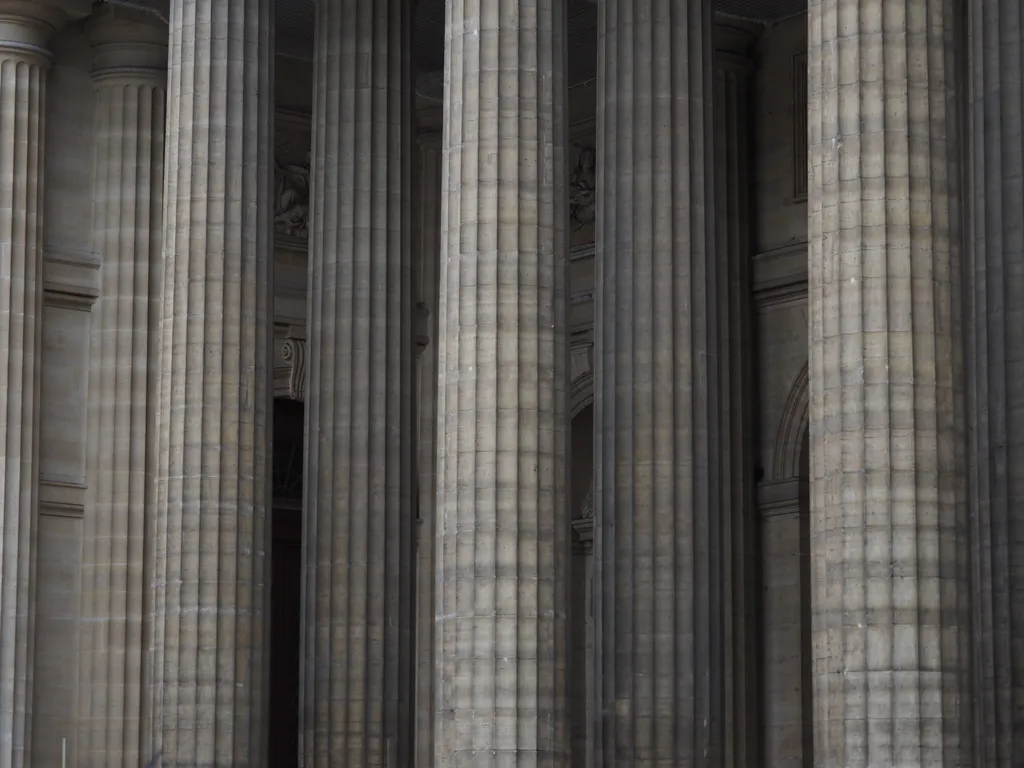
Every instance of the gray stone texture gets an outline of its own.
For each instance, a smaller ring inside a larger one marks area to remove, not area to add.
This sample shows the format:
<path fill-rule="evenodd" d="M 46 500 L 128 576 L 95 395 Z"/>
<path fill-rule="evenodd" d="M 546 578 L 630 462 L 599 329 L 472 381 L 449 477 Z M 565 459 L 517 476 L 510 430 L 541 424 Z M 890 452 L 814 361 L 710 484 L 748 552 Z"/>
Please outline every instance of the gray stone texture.
<path fill-rule="evenodd" d="M 719 339 L 719 269 L 715 262 L 713 136 L 713 49 L 710 2 L 699 0 L 606 0 L 599 9 L 597 135 L 595 468 L 598 721 L 595 748 L 604 766 L 722 765 L 724 748 L 724 649 L 722 600 Z"/>
<path fill-rule="evenodd" d="M 171 4 L 163 258 L 159 425 L 157 435 L 157 499 L 153 524 L 155 566 L 153 618 L 154 648 L 152 755 L 160 754 L 163 766 L 259 766 L 265 762 L 267 731 L 270 480 L 272 221 L 271 197 L 273 8 L 272 0 L 178 0 Z"/>
<path fill-rule="evenodd" d="M 95 113 L 94 238 L 101 258 L 100 293 L 95 305 L 90 348 L 88 490 L 83 535 L 81 617 L 84 623 L 79 650 L 78 746 L 79 766 L 132 766 L 143 765 L 143 682 L 144 614 L 151 574 L 144 574 L 147 514 L 154 504 L 152 427 L 155 422 L 159 364 L 157 337 L 160 297 L 167 27 L 157 16 L 137 10 L 109 5 L 98 10 L 86 27 L 93 49 L 93 78 L 96 88 Z"/>
<path fill-rule="evenodd" d="M 387 767 L 412 763 L 414 576 L 414 413 L 412 321 L 411 137 L 411 82 L 408 58 L 410 5 L 406 0 L 321 0 L 317 7 L 317 39 L 314 87 L 311 230 L 308 296 L 309 375 L 307 400 L 301 742 L 303 765 Z"/>
<path fill-rule="evenodd" d="M 966 550 L 968 535 L 965 482 L 960 304 L 961 277 L 957 161 L 956 81 L 950 34 L 956 23 L 951 0 L 857 1 L 811 0 L 809 11 L 809 252 L 812 618 L 815 762 L 825 766 L 959 766 L 968 760 L 964 672 L 969 656 Z"/>
<path fill-rule="evenodd" d="M 447 4 L 446 30 L 439 350 L 436 654 L 437 676 L 435 766 L 565 766 L 568 760 L 567 643 L 569 531 L 567 496 L 568 443 L 567 238 L 566 4 L 561 0 L 512 0 L 499 4 L 453 0 Z"/>
<path fill-rule="evenodd" d="M 968 266 L 970 320 L 968 328 L 970 500 L 973 529 L 975 649 L 974 653 L 976 739 L 974 764 L 1002 768 L 1024 764 L 1024 472 L 1024 28 L 1020 0 L 972 0 L 967 4 L 970 60 L 968 121 L 972 191 L 969 208 L 971 260 Z"/>

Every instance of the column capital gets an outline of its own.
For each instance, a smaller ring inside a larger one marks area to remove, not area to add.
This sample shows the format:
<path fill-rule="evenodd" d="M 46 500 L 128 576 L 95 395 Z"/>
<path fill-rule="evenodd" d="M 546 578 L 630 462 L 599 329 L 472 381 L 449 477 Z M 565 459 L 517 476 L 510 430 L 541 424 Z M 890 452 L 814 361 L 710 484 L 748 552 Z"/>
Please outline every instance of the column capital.
<path fill-rule="evenodd" d="M 19 52 L 28 57 L 37 57 L 49 60 L 52 56 L 49 49 L 49 44 L 54 35 L 70 20 L 87 16 L 90 9 L 90 0 L 0 0 L 0 51 Z"/>
<path fill-rule="evenodd" d="M 91 16 L 86 25 L 86 32 L 93 48 L 92 74 L 95 81 L 151 81 L 162 85 L 166 80 L 168 43 L 168 29 L 166 23 L 157 15 L 139 8 L 108 3 L 102 6 Z"/>

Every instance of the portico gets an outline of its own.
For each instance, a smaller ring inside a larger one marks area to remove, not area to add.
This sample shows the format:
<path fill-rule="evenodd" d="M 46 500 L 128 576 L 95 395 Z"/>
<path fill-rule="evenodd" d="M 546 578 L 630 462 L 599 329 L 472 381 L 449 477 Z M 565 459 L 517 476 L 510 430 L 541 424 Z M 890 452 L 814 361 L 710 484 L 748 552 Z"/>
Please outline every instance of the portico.
<path fill-rule="evenodd" d="M 1024 512 L 1024 267 L 1021 19 L 1018 0 L 190 0 L 114 2 L 0 0 L 0 485 L 3 489 L 0 600 L 0 765 L 173 766 L 1013 766 L 1024 758 L 1021 545 L 1015 522 Z"/>

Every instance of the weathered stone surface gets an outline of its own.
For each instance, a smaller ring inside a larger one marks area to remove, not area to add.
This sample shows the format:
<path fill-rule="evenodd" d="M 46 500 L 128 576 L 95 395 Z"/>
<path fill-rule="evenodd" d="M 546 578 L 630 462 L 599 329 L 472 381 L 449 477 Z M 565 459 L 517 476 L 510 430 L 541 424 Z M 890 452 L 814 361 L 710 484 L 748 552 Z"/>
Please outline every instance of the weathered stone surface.
<path fill-rule="evenodd" d="M 312 203 L 308 327 L 310 365 L 307 400 L 303 636 L 301 751 L 304 766 L 388 767 L 412 763 L 414 571 L 414 481 L 411 178 L 410 4 L 405 0 L 323 0 L 318 4 L 312 175 L 317 196 Z"/>
<path fill-rule="evenodd" d="M 178 0 L 171 7 L 167 129 L 166 194 L 164 206 L 160 415 L 157 436 L 157 495 L 153 528 L 155 560 L 152 754 L 160 754 L 163 766 L 262 766 L 267 742 L 270 478 L 272 182 L 272 2 L 268 0 Z"/>
<path fill-rule="evenodd" d="M 564 766 L 569 758 L 566 686 L 568 550 L 567 459 L 567 161 L 565 3 L 542 0 L 512 0 L 501 7 L 460 0 L 447 4 L 439 358 L 436 655 L 437 676 L 435 766 Z"/>
<path fill-rule="evenodd" d="M 960 766 L 969 754 L 963 674 L 968 655 L 965 480 L 960 306 L 961 275 L 956 168 L 957 126 L 950 34 L 956 22 L 950 0 L 895 0 L 891 2 L 812 0 L 809 11 L 809 187 L 811 523 L 815 761 L 826 766 Z"/>

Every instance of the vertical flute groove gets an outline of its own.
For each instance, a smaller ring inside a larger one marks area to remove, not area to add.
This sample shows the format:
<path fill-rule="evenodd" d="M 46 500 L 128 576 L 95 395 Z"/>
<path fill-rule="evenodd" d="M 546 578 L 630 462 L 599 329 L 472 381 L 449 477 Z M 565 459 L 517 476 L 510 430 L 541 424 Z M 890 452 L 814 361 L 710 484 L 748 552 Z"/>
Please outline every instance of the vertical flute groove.
<path fill-rule="evenodd" d="M 812 0 L 809 10 L 809 187 L 811 518 L 814 721 L 816 760 L 838 765 L 959 766 L 969 747 L 962 745 L 967 631 L 965 552 L 967 521 L 962 486 L 965 468 L 957 442 L 963 439 L 959 300 L 960 262 L 958 211 L 955 50 L 948 45 L 955 5 L 949 0 L 899 0 L 882 6 L 862 0 Z"/>
<path fill-rule="evenodd" d="M 146 759 L 142 754 L 143 617 L 146 582 L 145 536 L 147 508 L 152 502 L 147 434 L 155 404 L 150 396 L 150 368 L 159 365 L 155 349 L 156 329 L 150 320 L 160 296 L 150 295 L 159 271 L 163 182 L 166 43 L 165 26 L 137 24 L 151 18 L 108 8 L 98 12 L 88 27 L 94 44 L 96 167 L 94 194 L 96 202 L 95 238 L 103 261 L 90 350 L 88 494 L 83 534 L 83 590 L 79 690 L 79 756 L 86 766 L 137 766 Z"/>
<path fill-rule="evenodd" d="M 317 7 L 309 304 L 310 374 L 307 401 L 305 503 L 305 541 L 301 753 L 306 766 L 388 766 L 409 764 L 412 756 L 413 490 L 411 252 L 411 88 L 408 50 L 410 11 L 409 0 L 322 0 Z"/>
<path fill-rule="evenodd" d="M 170 16 L 170 58 L 163 245 L 164 265 L 156 521 L 152 746 L 147 759 L 160 752 L 164 766 L 260 765 L 265 758 L 267 725 L 270 426 L 271 223 L 270 218 L 270 156 L 272 149 L 272 3 L 268 0 L 174 0 Z"/>
<path fill-rule="evenodd" d="M 1024 299 L 1024 231 L 1021 214 L 1024 207 L 1024 16 L 1018 0 L 970 0 L 967 4 L 970 103 L 968 123 L 971 146 L 970 255 L 967 272 L 969 305 L 972 310 L 968 339 L 970 382 L 969 414 L 970 428 L 971 505 L 973 525 L 976 704 L 976 764 L 1004 768 L 1024 762 L 1024 654 L 1019 647 L 1024 625 L 1024 534 L 1019 517 L 1024 506 Z"/>
<path fill-rule="evenodd" d="M 564 0 L 504 0 L 500 4 L 455 0 L 447 4 L 443 151 L 442 246 L 439 334 L 436 656 L 438 681 L 435 764 L 562 766 L 569 760 L 566 680 L 569 519 L 567 503 L 567 303 L 566 12 Z"/>
<path fill-rule="evenodd" d="M 596 329 L 598 354 L 595 393 L 597 610 L 599 718 L 595 744 L 602 765 L 718 765 L 723 760 L 723 679 L 719 499 L 718 272 L 714 259 L 712 152 L 712 52 L 710 3 L 702 0 L 607 0 L 599 9 Z"/>
<path fill-rule="evenodd" d="M 42 232 L 43 154 L 47 72 L 50 62 L 40 45 L 45 37 L 34 19 L 18 19 L 26 24 L 26 39 L 0 42 L 0 261 L 0 407 L 0 519 L 3 533 L 0 557 L 0 767 L 30 766 L 30 729 L 32 682 L 32 637 L 31 604 L 33 598 L 35 519 L 38 496 L 38 447 L 42 277 Z"/>

